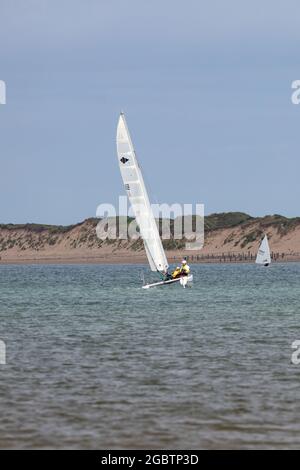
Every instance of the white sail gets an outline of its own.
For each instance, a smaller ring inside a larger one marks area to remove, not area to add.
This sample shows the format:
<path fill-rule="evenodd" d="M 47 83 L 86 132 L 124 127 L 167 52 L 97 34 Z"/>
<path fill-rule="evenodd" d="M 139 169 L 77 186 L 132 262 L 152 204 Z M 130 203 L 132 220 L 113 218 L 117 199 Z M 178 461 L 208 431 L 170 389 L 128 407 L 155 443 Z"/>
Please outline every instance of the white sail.
<path fill-rule="evenodd" d="M 267 265 L 271 263 L 271 261 L 270 250 L 267 236 L 266 234 L 259 247 L 259 248 L 256 259 L 256 263 L 258 264 L 262 264 Z"/>
<path fill-rule="evenodd" d="M 117 129 L 117 151 L 120 169 L 127 194 L 133 210 L 140 233 L 144 242 L 147 257 L 152 271 L 166 272 L 168 268 L 168 264 L 159 234 L 146 189 L 141 171 L 136 156 L 123 112 L 120 116 Z"/>

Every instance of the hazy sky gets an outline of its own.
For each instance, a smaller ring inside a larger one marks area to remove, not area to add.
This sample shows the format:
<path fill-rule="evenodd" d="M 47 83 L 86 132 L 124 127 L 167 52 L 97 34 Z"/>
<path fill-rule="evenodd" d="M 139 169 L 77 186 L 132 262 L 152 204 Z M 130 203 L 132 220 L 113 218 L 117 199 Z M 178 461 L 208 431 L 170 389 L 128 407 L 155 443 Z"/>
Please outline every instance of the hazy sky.
<path fill-rule="evenodd" d="M 74 223 L 95 214 L 97 205 L 102 202 L 116 203 L 119 194 L 124 194 L 116 156 L 115 135 L 119 111 L 124 109 L 138 156 L 155 202 L 205 203 L 206 213 L 226 211 L 244 211 L 254 215 L 280 213 L 289 216 L 300 215 L 300 191 L 299 186 L 300 107 L 291 103 L 291 82 L 300 78 L 300 1 L 183 0 L 0 0 L 0 79 L 5 80 L 7 88 L 7 105 L 0 105 L 0 222 Z"/>

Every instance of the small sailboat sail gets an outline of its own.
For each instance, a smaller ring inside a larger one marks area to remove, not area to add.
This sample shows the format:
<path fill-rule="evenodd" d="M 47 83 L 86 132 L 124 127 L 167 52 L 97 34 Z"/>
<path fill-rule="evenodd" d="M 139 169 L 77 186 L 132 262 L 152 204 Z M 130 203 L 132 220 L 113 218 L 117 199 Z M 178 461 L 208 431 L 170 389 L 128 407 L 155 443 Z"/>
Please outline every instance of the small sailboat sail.
<path fill-rule="evenodd" d="M 121 113 L 118 124 L 117 131 L 117 151 L 120 169 L 126 192 L 132 207 L 141 236 L 143 240 L 147 257 L 152 271 L 157 271 L 163 274 L 167 273 L 169 265 L 164 251 L 150 203 L 140 167 L 132 143 L 126 122 L 124 114 Z"/>
<path fill-rule="evenodd" d="M 268 266 L 271 262 L 270 250 L 267 236 L 266 234 L 259 247 L 259 248 L 256 259 L 256 263 L 261 265 Z"/>

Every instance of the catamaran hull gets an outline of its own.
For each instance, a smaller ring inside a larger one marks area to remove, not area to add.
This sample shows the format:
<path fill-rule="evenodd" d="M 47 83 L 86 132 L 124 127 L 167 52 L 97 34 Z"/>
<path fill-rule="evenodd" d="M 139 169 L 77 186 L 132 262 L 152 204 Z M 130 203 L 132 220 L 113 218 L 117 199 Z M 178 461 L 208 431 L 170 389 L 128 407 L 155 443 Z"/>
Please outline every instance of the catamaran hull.
<path fill-rule="evenodd" d="M 186 284 L 193 281 L 193 276 L 192 274 L 187 276 L 177 278 L 175 279 L 170 279 L 170 280 L 155 282 L 157 283 L 146 284 L 141 287 L 144 289 L 149 289 L 149 288 L 162 286 L 174 284 L 174 283 L 179 282 L 184 288 Z"/>

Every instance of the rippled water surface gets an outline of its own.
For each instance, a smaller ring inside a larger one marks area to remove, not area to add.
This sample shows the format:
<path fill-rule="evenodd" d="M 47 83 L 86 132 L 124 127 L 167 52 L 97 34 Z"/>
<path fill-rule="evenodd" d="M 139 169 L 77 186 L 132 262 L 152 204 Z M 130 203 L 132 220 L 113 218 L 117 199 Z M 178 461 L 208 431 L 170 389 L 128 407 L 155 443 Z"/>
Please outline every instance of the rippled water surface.
<path fill-rule="evenodd" d="M 0 448 L 172 448 L 296 448 L 300 446 L 300 366 L 291 364 L 292 342 L 300 338 L 300 264 L 273 264 L 270 268 L 259 268 L 254 265 L 205 265 L 193 266 L 195 281 L 192 289 L 171 286 L 143 291 L 139 277 L 140 267 L 103 265 L 57 266 L 0 266 L 0 339 L 6 342 L 6 365 L 0 365 Z"/>

